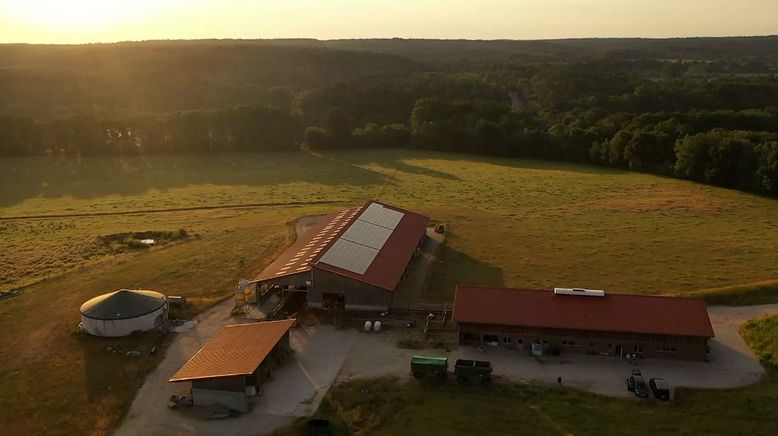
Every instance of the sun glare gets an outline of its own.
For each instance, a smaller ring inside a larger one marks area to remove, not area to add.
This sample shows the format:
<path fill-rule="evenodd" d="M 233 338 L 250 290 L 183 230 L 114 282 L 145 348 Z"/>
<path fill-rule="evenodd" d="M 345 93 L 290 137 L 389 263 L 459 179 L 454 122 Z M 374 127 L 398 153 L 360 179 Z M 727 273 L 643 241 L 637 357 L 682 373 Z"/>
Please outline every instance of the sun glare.
<path fill-rule="evenodd" d="M 149 0 L 7 0 L 0 5 L 0 10 L 14 20 L 19 20 L 22 24 L 70 29 L 80 29 L 100 27 L 118 24 L 131 19 L 135 19 L 150 15 L 159 9 L 165 2 Z"/>

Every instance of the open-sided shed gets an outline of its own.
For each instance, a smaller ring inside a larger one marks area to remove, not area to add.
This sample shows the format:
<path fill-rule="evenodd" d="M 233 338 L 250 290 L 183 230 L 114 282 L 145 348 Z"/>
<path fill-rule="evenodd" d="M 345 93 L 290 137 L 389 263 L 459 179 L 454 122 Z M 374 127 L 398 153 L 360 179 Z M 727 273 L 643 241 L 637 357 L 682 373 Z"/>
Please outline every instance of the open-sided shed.
<path fill-rule="evenodd" d="M 269 376 L 272 369 L 280 365 L 290 351 L 289 338 L 289 330 L 296 323 L 294 319 L 226 326 L 193 356 L 169 381 L 174 382 L 191 382 L 191 392 L 194 405 L 203 406 L 218 404 L 237 411 L 245 412 L 250 409 L 249 398 Z"/>

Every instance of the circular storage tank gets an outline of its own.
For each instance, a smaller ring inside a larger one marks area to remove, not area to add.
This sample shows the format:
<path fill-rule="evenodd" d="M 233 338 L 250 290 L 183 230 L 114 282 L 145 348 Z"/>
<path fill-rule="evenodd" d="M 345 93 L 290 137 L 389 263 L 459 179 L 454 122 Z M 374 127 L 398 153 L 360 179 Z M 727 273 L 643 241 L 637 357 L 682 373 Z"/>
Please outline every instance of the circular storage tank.
<path fill-rule="evenodd" d="M 168 307 L 166 297 L 158 292 L 143 290 L 129 290 L 124 289 L 101 295 L 87 301 L 80 308 L 83 329 L 88 333 L 95 336 L 114 337 L 127 336 L 137 331 L 145 332 L 159 326 L 168 319 Z"/>

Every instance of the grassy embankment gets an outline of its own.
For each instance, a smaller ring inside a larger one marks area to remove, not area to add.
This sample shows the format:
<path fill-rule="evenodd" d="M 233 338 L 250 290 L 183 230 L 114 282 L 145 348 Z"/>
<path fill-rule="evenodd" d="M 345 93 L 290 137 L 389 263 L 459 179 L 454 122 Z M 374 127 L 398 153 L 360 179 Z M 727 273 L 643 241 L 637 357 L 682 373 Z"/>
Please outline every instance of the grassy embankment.
<path fill-rule="evenodd" d="M 91 296 L 120 287 L 139 287 L 192 296 L 198 310 L 228 295 L 239 278 L 249 276 L 269 262 L 291 241 L 288 223 L 296 217 L 333 211 L 377 195 L 383 200 L 425 213 L 449 226 L 450 232 L 441 257 L 434 268 L 424 297 L 433 300 L 450 300 L 454 283 L 541 287 L 577 285 L 629 292 L 691 292 L 701 289 L 777 280 L 778 202 L 756 196 L 646 175 L 569 164 L 478 158 L 456 154 L 372 151 L 328 154 L 256 154 L 72 159 L 0 159 L 0 217 L 23 217 L 0 221 L 4 250 L 0 251 L 0 287 L 24 287 L 25 294 L 0 301 L 0 419 L 12 432 L 76 434 L 105 432 L 117 424 L 146 372 L 155 366 L 155 356 L 135 360 L 105 351 L 106 346 L 146 349 L 158 341 L 149 335 L 137 343 L 94 340 L 74 335 L 79 305 Z M 107 251 L 99 245 L 99 237 L 126 232 L 173 231 L 184 227 L 192 237 L 147 250 Z M 152 213 L 156 210 L 215 206 L 221 209 Z M 304 203 L 294 206 L 231 208 L 265 203 Z M 85 214 L 98 215 L 32 219 L 23 216 Z M 309 203 L 335 200 L 329 205 Z"/>
<path fill-rule="evenodd" d="M 770 378 L 754 386 L 728 390 L 701 390 L 679 389 L 673 403 L 660 403 L 648 400 L 612 398 L 566 388 L 518 385 L 500 381 L 493 386 L 461 385 L 450 379 L 443 385 L 410 381 L 405 383 L 392 379 L 364 380 L 352 381 L 333 387 L 323 401 L 315 416 L 331 420 L 338 434 L 372 435 L 487 434 L 533 435 L 540 434 L 583 435 L 623 434 L 638 435 L 673 434 L 703 435 L 773 435 L 778 427 L 778 410 L 774 407 L 778 394 L 778 316 L 750 321 L 742 329 L 742 334 L 767 369 Z M 302 434 L 306 426 L 306 419 L 300 419 L 293 425 L 279 432 L 277 436 Z"/>

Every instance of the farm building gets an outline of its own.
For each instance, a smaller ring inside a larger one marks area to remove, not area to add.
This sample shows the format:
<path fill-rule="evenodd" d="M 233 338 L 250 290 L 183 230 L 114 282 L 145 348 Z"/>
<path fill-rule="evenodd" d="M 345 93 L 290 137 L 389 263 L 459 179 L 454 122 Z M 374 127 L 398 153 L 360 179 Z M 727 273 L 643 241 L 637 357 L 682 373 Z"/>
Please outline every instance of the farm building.
<path fill-rule="evenodd" d="M 273 263 L 266 268 L 254 282 L 258 291 L 277 284 L 283 289 L 307 293 L 308 306 L 312 308 L 327 308 L 347 310 L 388 310 L 394 292 L 408 272 L 411 262 L 424 240 L 429 219 L 422 215 L 374 201 L 368 201 L 362 206 L 349 209 L 327 216 L 322 222 L 299 238 L 294 244 Z"/>
<path fill-rule="evenodd" d="M 577 352 L 621 357 L 630 354 L 654 358 L 665 358 L 701 361 L 707 359 L 707 342 L 714 334 L 704 301 L 687 298 L 618 294 L 576 289 L 534 290 L 478 287 L 458 285 L 456 289 L 453 318 L 458 324 L 459 340 L 461 344 L 495 346 L 526 351 L 534 355 L 568 352 Z"/>
<path fill-rule="evenodd" d="M 192 403 L 198 406 L 221 405 L 233 410 L 245 412 L 250 409 L 249 398 L 257 393 L 261 383 L 269 378 L 272 370 L 281 364 L 290 351 L 289 338 L 289 330 L 296 323 L 294 319 L 281 320 L 226 326 L 193 356 L 169 381 L 174 382 L 191 382 Z"/>
<path fill-rule="evenodd" d="M 127 336 L 134 332 L 144 332 L 160 326 L 168 319 L 168 304 L 165 296 L 157 292 L 145 290 L 130 290 L 123 289 L 102 295 L 93 298 L 84 303 L 80 308 L 81 318 L 81 327 L 88 333 L 95 336 L 116 337 Z"/>

